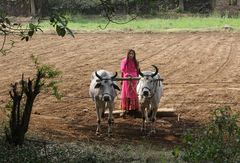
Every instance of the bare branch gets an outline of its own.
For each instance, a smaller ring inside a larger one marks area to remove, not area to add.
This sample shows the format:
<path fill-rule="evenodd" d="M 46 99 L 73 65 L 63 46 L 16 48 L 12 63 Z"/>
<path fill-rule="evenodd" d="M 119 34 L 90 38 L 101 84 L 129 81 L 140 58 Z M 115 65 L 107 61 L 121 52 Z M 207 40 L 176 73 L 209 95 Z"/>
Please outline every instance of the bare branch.
<path fill-rule="evenodd" d="M 103 27 L 100 25 L 98 27 L 103 30 L 105 30 L 110 23 L 110 21 L 108 21 L 106 25 Z"/>
<path fill-rule="evenodd" d="M 116 18 L 115 15 L 115 11 L 113 7 L 113 3 L 112 5 L 111 1 L 105 0 L 100 0 L 101 4 L 100 4 L 103 8 L 103 10 L 105 13 L 104 17 L 107 19 L 107 22 L 105 26 L 103 27 L 100 26 L 102 25 L 97 26 L 101 29 L 106 29 L 109 24 L 112 23 L 121 25 L 122 24 L 126 24 L 136 19 L 137 18 L 137 14 L 134 16 L 130 18 L 132 19 L 123 22 L 115 21 L 114 18 Z"/>
<path fill-rule="evenodd" d="M 2 46 L 0 50 L 0 52 L 4 55 L 5 55 L 4 51 L 4 47 L 6 42 L 6 38 L 7 36 L 6 32 L 2 32 L 4 33 L 4 36 Z"/>
<path fill-rule="evenodd" d="M 12 99 L 14 99 L 14 97 L 11 90 L 10 92 L 9 90 L 9 94 Z"/>

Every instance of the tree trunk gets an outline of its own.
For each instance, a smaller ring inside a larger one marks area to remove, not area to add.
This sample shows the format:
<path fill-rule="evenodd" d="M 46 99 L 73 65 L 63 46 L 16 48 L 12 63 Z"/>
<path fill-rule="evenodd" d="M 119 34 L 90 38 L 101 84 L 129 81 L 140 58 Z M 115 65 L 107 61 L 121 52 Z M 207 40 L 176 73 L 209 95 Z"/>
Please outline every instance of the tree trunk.
<path fill-rule="evenodd" d="M 184 0 L 179 0 L 179 11 L 182 12 L 184 11 Z"/>
<path fill-rule="evenodd" d="M 140 9 L 138 8 L 140 8 L 138 3 L 136 3 L 136 13 L 139 14 Z"/>
<path fill-rule="evenodd" d="M 142 9 L 143 14 L 148 14 L 149 13 L 150 3 L 148 0 L 144 0 L 143 3 L 143 11 Z"/>
<path fill-rule="evenodd" d="M 39 16 L 43 17 L 48 15 L 49 11 L 49 4 L 48 0 L 38 0 L 37 3 L 36 5 L 35 3 L 36 7 L 38 16 Z"/>
<path fill-rule="evenodd" d="M 24 81 L 23 74 L 22 76 L 21 85 L 19 88 L 19 83 L 12 84 L 12 89 L 9 93 L 13 101 L 12 109 L 10 119 L 10 126 L 8 130 L 6 128 L 5 132 L 7 140 L 10 144 L 14 144 L 15 146 L 23 144 L 25 135 L 28 130 L 33 104 L 36 97 L 40 92 L 41 83 L 41 79 L 42 79 L 41 73 L 38 73 L 37 78 L 33 86 L 33 80 Z M 24 103 L 25 101 L 25 106 L 23 111 L 20 111 L 21 102 Z M 24 100 L 21 99 L 26 99 L 26 101 Z M 21 114 L 19 113 L 24 112 Z M 25 96 L 25 98 L 22 97 Z"/>
<path fill-rule="evenodd" d="M 129 10 L 130 12 L 129 7 L 129 0 L 127 0 L 125 1 L 126 5 L 126 14 L 130 14 L 130 13 Z"/>
<path fill-rule="evenodd" d="M 31 16 L 36 16 L 36 7 L 35 0 L 30 0 L 30 4 Z"/>
<path fill-rule="evenodd" d="M 237 6 L 240 6 L 240 0 L 237 0 Z"/>
<path fill-rule="evenodd" d="M 212 10 L 215 10 L 216 6 L 216 0 L 211 0 L 211 4 Z"/>

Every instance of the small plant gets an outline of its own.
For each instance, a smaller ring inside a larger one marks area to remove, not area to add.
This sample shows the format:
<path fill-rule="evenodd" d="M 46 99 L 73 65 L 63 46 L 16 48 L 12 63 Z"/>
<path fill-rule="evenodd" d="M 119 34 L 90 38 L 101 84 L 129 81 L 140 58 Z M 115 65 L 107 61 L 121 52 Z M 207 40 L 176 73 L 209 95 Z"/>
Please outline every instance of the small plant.
<path fill-rule="evenodd" d="M 9 113 L 9 126 L 5 126 L 5 133 L 7 142 L 11 144 L 18 145 L 22 145 L 24 141 L 25 134 L 28 130 L 33 104 L 36 98 L 40 92 L 44 89 L 48 91 L 52 89 L 52 94 L 56 96 L 58 99 L 62 97 L 58 92 L 57 81 L 55 80 L 60 74 L 60 72 L 55 70 L 47 65 L 42 65 L 41 67 L 38 61 L 33 55 L 32 58 L 34 61 L 36 69 L 37 69 L 36 76 L 34 79 L 25 80 L 23 74 L 21 81 L 11 84 L 11 89 L 9 92 L 11 99 L 7 105 L 6 108 L 10 110 Z"/>
<path fill-rule="evenodd" d="M 240 129 L 237 124 L 237 120 L 238 116 L 233 114 L 230 107 L 227 106 L 218 108 L 214 111 L 212 120 L 205 127 L 200 130 L 190 134 L 188 134 L 184 137 L 184 141 L 187 146 L 183 152 L 182 159 L 188 162 L 200 162 L 231 163 L 240 162 Z"/>

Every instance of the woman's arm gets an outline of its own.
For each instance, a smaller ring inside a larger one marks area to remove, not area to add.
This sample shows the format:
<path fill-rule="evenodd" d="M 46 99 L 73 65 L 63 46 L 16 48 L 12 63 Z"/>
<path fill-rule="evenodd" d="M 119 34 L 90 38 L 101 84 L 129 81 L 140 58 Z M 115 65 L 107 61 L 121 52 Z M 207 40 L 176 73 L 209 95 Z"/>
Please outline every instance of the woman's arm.
<path fill-rule="evenodd" d="M 137 65 L 136 69 L 137 73 L 137 76 L 139 76 L 139 72 L 140 68 L 139 63 L 137 60 Z"/>
<path fill-rule="evenodd" d="M 124 73 L 126 72 L 127 68 L 127 59 L 125 57 L 121 62 L 121 67 L 120 65 L 121 69 L 121 72 Z"/>

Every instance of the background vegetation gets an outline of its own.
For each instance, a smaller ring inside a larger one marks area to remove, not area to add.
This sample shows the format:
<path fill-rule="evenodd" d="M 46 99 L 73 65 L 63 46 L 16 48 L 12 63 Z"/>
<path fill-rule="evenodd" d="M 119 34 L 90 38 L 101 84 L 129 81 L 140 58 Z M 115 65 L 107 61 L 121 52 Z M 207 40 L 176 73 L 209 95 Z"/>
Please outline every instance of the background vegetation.
<path fill-rule="evenodd" d="M 124 24 L 120 24 L 110 23 L 104 31 L 119 31 L 129 32 L 133 31 L 140 32 L 147 32 L 151 31 L 153 32 L 176 31 L 208 31 L 231 30 L 240 30 L 240 22 L 238 18 L 218 17 L 220 16 L 203 17 L 197 16 L 184 16 L 172 18 L 171 19 L 154 17 L 148 18 L 138 18 L 128 23 Z M 69 25 L 68 23 L 69 28 L 73 30 L 92 31 L 103 31 L 100 27 L 104 27 L 107 23 L 107 20 L 101 17 L 92 16 L 70 15 L 66 15 L 69 19 Z M 46 31 L 51 28 L 50 24 L 48 22 L 44 22 L 39 25 Z M 125 16 L 125 19 L 118 21 L 123 22 L 128 20 Z"/>
<path fill-rule="evenodd" d="M 11 15 L 17 15 L 15 16 L 24 15 L 26 16 L 31 14 L 36 15 L 41 15 L 45 16 L 49 14 L 49 9 L 59 9 L 63 12 L 70 12 L 76 14 L 85 14 L 90 15 L 88 14 L 96 15 L 103 14 L 101 2 L 110 3 L 112 8 L 114 8 L 116 14 L 130 14 L 134 13 L 135 14 L 144 15 L 149 14 L 154 15 L 160 12 L 165 12 L 171 10 L 192 12 L 193 13 L 208 13 L 212 10 L 213 6 L 213 0 L 57 0 L 59 1 L 51 0 L 37 0 L 39 1 L 33 0 L 0 0 L 0 4 L 2 4 L 2 9 Z M 23 9 L 21 10 L 16 10 L 16 8 Z"/>

